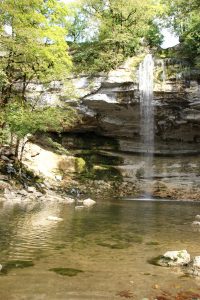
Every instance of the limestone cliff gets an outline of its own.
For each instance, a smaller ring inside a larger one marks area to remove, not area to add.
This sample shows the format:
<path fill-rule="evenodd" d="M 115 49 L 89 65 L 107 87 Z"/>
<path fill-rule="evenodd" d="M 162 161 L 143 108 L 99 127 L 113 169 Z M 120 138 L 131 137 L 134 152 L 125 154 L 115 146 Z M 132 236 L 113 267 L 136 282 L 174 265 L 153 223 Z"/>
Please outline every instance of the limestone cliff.
<path fill-rule="evenodd" d="M 142 154 L 143 150 L 141 143 L 140 130 L 140 105 L 138 85 L 138 70 L 139 59 L 131 58 L 124 65 L 108 74 L 98 74 L 92 77 L 82 76 L 70 79 L 70 86 L 75 88 L 75 95 L 80 98 L 77 107 L 83 118 L 82 123 L 69 132 L 62 133 L 62 137 L 55 137 L 63 146 L 74 151 L 74 155 L 82 157 L 87 161 L 87 171 L 92 171 L 93 176 L 99 170 L 111 166 L 121 173 L 125 181 L 132 182 L 146 180 L 143 176 L 145 164 Z M 189 190 L 194 189 L 199 185 L 200 167 L 200 160 L 198 154 L 200 154 L 200 70 L 192 70 L 186 63 L 169 60 L 156 59 L 155 64 L 154 77 L 154 97 L 153 102 L 155 114 L 155 149 L 154 166 L 155 194 L 159 194 L 160 189 L 163 184 L 171 185 L 174 189 L 181 188 L 186 184 Z M 73 104 L 78 102 L 66 94 L 62 84 L 57 83 L 56 87 L 44 90 L 41 95 L 44 102 L 57 104 L 63 102 Z M 31 96 L 35 95 L 33 86 Z M 117 174 L 110 172 L 111 177 Z"/>

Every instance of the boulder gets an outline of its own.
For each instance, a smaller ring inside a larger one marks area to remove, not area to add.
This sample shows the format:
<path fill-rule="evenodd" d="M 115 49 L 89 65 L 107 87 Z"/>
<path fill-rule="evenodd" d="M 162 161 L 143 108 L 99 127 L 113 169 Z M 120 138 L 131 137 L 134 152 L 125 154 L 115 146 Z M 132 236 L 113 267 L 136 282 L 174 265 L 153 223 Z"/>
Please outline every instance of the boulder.
<path fill-rule="evenodd" d="M 200 256 L 195 256 L 190 263 L 189 263 L 185 273 L 191 275 L 196 276 L 200 276 Z"/>
<path fill-rule="evenodd" d="M 190 261 L 190 254 L 185 250 L 181 250 L 179 251 L 168 251 L 162 256 L 158 259 L 157 264 L 161 266 L 169 267 L 178 266 L 182 266 L 187 265 Z"/>
<path fill-rule="evenodd" d="M 195 220 L 200 221 L 200 215 L 196 215 L 195 218 Z"/>
<path fill-rule="evenodd" d="M 86 207 L 91 207 L 96 204 L 96 201 L 93 200 L 89 198 L 88 198 L 84 200 L 83 201 L 83 205 Z"/>
<path fill-rule="evenodd" d="M 200 221 L 193 221 L 192 224 L 193 227 L 200 227 Z"/>

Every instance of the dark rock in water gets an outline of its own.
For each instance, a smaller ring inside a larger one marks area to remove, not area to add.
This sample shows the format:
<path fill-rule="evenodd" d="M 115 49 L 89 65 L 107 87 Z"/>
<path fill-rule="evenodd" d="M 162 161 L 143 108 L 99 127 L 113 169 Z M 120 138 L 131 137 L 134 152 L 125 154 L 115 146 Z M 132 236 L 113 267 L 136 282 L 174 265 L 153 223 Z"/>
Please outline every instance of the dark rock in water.
<path fill-rule="evenodd" d="M 51 268 L 53 269 L 49 269 L 49 271 L 52 271 L 60 275 L 65 276 L 71 276 L 69 277 L 75 276 L 80 273 L 85 272 L 82 270 L 70 268 Z"/>
<path fill-rule="evenodd" d="M 10 270 L 20 268 L 20 269 L 34 266 L 34 263 L 31 261 L 15 260 L 11 260 L 13 261 L 9 261 L 2 265 L 1 266 L 0 275 L 4 275 L 8 273 Z"/>
<path fill-rule="evenodd" d="M 98 242 L 97 245 L 104 247 L 106 247 L 112 249 L 125 249 L 129 247 L 131 245 L 128 243 L 110 243 L 102 242 Z"/>

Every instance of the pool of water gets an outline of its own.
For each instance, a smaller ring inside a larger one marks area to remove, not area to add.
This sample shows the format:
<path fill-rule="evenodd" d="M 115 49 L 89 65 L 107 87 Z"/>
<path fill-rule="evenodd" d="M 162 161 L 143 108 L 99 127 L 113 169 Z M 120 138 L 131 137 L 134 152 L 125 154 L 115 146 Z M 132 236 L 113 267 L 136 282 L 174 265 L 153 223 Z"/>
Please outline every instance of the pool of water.
<path fill-rule="evenodd" d="M 13 205 L 2 203 L 0 207 L 0 262 L 3 266 L 11 266 L 0 277 L 0 299 L 5 300 L 42 300 L 99 299 L 155 299 L 165 295 L 164 299 L 193 299 L 191 298 L 176 298 L 174 296 L 183 292 L 200 294 L 200 280 L 184 276 L 179 269 L 164 268 L 153 265 L 148 262 L 151 258 L 164 253 L 169 250 L 178 250 L 187 249 L 192 256 L 200 255 L 200 232 L 194 230 L 191 225 L 196 215 L 200 213 L 200 203 L 194 202 L 143 201 L 117 200 L 109 199 L 98 203 L 94 208 L 82 210 L 75 210 L 73 206 L 67 206 L 62 204 L 42 203 Z M 58 223 L 46 220 L 49 215 L 61 217 L 63 221 Z M 24 261 L 30 263 L 22 268 Z M 72 269 L 72 273 L 67 273 Z"/>

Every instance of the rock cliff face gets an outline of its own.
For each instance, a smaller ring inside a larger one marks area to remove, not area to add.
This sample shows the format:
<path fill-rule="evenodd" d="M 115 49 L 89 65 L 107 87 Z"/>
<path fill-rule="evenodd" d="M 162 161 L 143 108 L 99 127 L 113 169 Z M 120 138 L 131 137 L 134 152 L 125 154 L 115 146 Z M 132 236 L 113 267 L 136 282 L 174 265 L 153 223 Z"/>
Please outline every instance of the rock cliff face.
<path fill-rule="evenodd" d="M 100 165 L 112 165 L 123 177 L 125 181 L 132 182 L 146 180 L 143 176 L 145 165 L 140 133 L 140 101 L 137 74 L 137 66 L 134 59 L 130 59 L 125 64 L 115 71 L 111 71 L 108 75 L 100 74 L 91 78 L 84 76 L 78 78 L 70 79 L 80 99 L 78 109 L 83 117 L 83 122 L 71 132 L 63 133 L 60 143 L 67 148 L 73 150 L 76 155 L 87 159 L 90 171 Z M 200 161 L 198 154 L 200 154 L 200 77 L 197 70 L 190 70 L 187 65 L 171 61 L 156 60 L 154 74 L 155 75 L 153 104 L 155 113 L 155 145 L 154 168 L 154 189 L 158 196 L 164 184 L 171 185 L 172 189 L 176 189 L 178 184 L 180 190 L 186 185 L 190 191 L 199 185 Z M 59 101 L 59 92 L 62 96 L 60 100 L 72 103 L 73 99 L 63 95 L 63 85 L 54 90 Z M 48 90 L 42 97 L 48 102 Z M 86 150 L 95 152 L 95 158 L 90 155 Z M 55 98 L 51 90 L 51 97 Z"/>
<path fill-rule="evenodd" d="M 101 77 L 95 78 L 93 83 L 96 88 L 92 92 L 85 95 L 81 101 L 80 110 L 84 115 L 87 122 L 82 126 L 81 130 L 92 131 L 104 136 L 113 137 L 118 140 L 119 146 L 119 150 L 134 153 L 142 152 L 142 148 L 140 142 L 140 106 L 137 76 L 137 70 L 132 67 L 131 60 L 119 69 L 115 71 L 110 72 L 107 77 Z M 159 79 L 159 68 L 161 68 L 158 61 L 155 71 L 154 99 L 153 103 L 155 112 L 155 152 L 158 154 L 171 154 L 196 153 L 200 151 L 198 145 L 200 141 L 200 78 L 195 80 L 186 77 L 184 78 L 182 72 L 172 74 L 164 79 Z M 81 88 L 87 90 L 89 84 L 86 77 Z"/>

